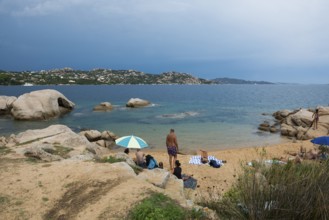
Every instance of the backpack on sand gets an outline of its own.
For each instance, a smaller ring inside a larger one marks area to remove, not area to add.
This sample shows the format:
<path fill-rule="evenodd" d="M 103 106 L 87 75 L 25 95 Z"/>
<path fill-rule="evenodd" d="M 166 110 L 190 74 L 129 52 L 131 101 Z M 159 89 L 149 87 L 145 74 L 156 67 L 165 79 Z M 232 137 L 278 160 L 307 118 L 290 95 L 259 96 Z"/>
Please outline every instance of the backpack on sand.
<path fill-rule="evenodd" d="M 210 160 L 209 165 L 215 168 L 219 168 L 221 165 L 219 163 L 218 164 L 216 160 Z"/>

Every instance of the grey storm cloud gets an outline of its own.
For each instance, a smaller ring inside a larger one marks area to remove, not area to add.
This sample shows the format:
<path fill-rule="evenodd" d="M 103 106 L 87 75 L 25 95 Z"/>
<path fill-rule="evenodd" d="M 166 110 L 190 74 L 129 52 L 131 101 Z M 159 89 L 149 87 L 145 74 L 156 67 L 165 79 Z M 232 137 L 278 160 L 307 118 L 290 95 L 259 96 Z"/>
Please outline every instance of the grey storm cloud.
<path fill-rule="evenodd" d="M 280 74 L 286 77 L 286 81 L 311 82 L 307 75 L 318 73 L 323 78 L 329 67 L 329 28 L 329 1 L 323 0 L 310 1 L 302 0 L 278 0 L 274 1 L 254 0 L 210 0 L 206 1 L 186 0 L 177 1 L 173 0 L 97 0 L 1 0 L 0 5 L 0 24 L 6 32 L 0 34 L 1 57 L 7 55 L 0 63 L 0 68 L 20 69 L 31 68 L 55 67 L 66 65 L 78 68 L 92 68 L 96 66 L 131 69 L 135 68 L 148 72 L 158 72 L 172 70 L 194 73 L 205 78 L 227 76 L 280 81 Z M 41 56 L 36 55 L 27 57 L 29 53 L 37 53 Z M 297 79 L 297 74 L 305 74 Z"/>

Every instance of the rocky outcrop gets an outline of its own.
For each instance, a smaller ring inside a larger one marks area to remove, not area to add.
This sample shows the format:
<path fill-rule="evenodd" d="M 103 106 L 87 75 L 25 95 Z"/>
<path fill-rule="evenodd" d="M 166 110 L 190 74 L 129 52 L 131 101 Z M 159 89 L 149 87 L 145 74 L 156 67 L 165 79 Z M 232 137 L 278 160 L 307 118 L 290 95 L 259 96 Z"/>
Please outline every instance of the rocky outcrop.
<path fill-rule="evenodd" d="M 164 189 L 165 188 L 170 177 L 170 173 L 167 171 L 162 169 L 156 168 L 157 169 L 149 170 L 144 170 L 138 177 L 147 181 L 151 183 L 156 186 Z"/>
<path fill-rule="evenodd" d="M 314 138 L 319 136 L 323 136 L 328 135 L 329 131 L 329 107 L 318 107 L 319 111 L 318 129 L 312 129 L 314 117 L 313 116 L 314 110 L 306 109 L 300 109 L 292 111 L 286 110 L 278 111 L 273 113 L 273 117 L 277 120 L 276 123 L 280 124 L 280 129 L 281 135 L 290 137 L 295 138 L 299 140 L 306 140 Z M 259 125 L 259 130 L 266 131 L 271 131 L 271 128 L 276 124 L 272 125 L 266 122 Z"/>
<path fill-rule="evenodd" d="M 126 107 L 132 107 L 130 108 L 141 107 L 147 106 L 151 103 L 149 101 L 138 98 L 132 98 L 126 103 Z"/>
<path fill-rule="evenodd" d="M 52 145 L 48 144 L 44 144 L 44 145 L 30 147 L 25 149 L 24 151 L 24 155 L 28 157 L 36 158 L 37 159 L 48 162 L 54 161 L 58 161 L 64 159 L 60 156 L 52 153 L 48 153 L 48 151 L 54 152 L 56 151 L 54 147 Z"/>
<path fill-rule="evenodd" d="M 103 102 L 93 108 L 94 111 L 109 111 L 113 109 L 113 107 L 111 103 L 107 102 Z"/>
<path fill-rule="evenodd" d="M 15 119 L 20 120 L 43 120 L 59 116 L 64 114 L 70 111 L 74 108 L 74 103 L 69 100 L 62 94 L 55 90 L 48 89 L 44 90 L 40 90 L 29 93 L 24 94 L 18 97 L 16 101 L 13 102 L 12 106 L 11 113 Z"/>
<path fill-rule="evenodd" d="M 104 148 L 106 148 L 111 149 L 115 144 L 115 140 L 118 138 L 113 132 L 109 131 L 104 131 L 101 133 L 100 131 L 94 130 L 87 130 L 85 131 L 81 131 L 79 134 L 86 137 L 88 140 L 89 141 L 94 143 Z"/>
<path fill-rule="evenodd" d="M 30 156 L 36 158 L 47 161 L 51 161 L 61 159 L 71 159 L 88 160 L 92 159 L 96 157 L 103 157 L 103 155 L 108 154 L 109 150 L 106 148 L 101 147 L 94 143 L 89 142 L 87 138 L 81 135 L 74 133 L 71 129 L 64 125 L 53 125 L 44 129 L 28 130 L 17 135 L 11 135 L 6 144 L 6 147 L 12 148 L 18 153 L 26 156 Z M 57 155 L 56 157 L 52 157 L 48 154 Z"/>
<path fill-rule="evenodd" d="M 13 102 L 17 100 L 18 99 L 14 96 L 0 96 L 0 115 L 7 114 L 9 114 L 12 108 L 12 106 Z"/>

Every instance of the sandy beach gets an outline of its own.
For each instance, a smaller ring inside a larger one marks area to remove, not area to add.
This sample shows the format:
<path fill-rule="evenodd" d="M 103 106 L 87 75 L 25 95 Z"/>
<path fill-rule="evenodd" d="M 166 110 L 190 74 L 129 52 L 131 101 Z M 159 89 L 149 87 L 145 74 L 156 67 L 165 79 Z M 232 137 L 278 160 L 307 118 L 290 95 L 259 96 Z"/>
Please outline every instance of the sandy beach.
<path fill-rule="evenodd" d="M 226 192 L 236 180 L 241 170 L 241 165 L 253 160 L 278 158 L 287 156 L 286 152 L 298 152 L 301 146 L 307 149 L 313 149 L 313 144 L 309 141 L 293 141 L 286 143 L 256 148 L 253 147 L 215 151 L 210 151 L 209 155 L 228 162 L 220 168 L 214 168 L 207 165 L 198 165 L 188 164 L 192 154 L 185 155 L 179 154 L 178 159 L 180 160 L 183 173 L 193 176 L 198 181 L 196 190 L 189 189 L 179 192 L 175 190 L 167 191 L 154 186 L 143 180 L 136 179 L 135 174 L 120 170 L 116 173 L 112 173 L 109 163 L 98 163 L 91 161 L 76 161 L 40 162 L 36 163 L 29 161 L 23 156 L 13 152 L 0 155 L 0 179 L 1 183 L 0 192 L 0 216 L 7 219 L 44 219 L 48 216 L 59 218 L 63 216 L 70 219 L 89 219 L 97 216 L 101 219 L 121 219 L 133 205 L 148 195 L 149 191 L 157 191 L 168 194 L 173 198 L 193 200 L 195 204 L 201 198 L 209 196 L 219 196 Z M 169 163 L 167 151 L 153 151 L 146 148 L 144 152 L 155 157 L 157 161 L 164 163 L 164 169 L 169 169 Z M 135 158 L 135 151 L 131 150 L 129 156 Z M 114 150 L 109 155 L 115 155 L 119 150 Z M 265 157 L 260 156 L 266 151 Z"/>
<path fill-rule="evenodd" d="M 208 155 L 214 156 L 218 159 L 227 161 L 228 162 L 219 168 L 214 168 L 206 164 L 200 165 L 188 164 L 192 155 L 190 154 L 184 155 L 179 153 L 177 159 L 180 161 L 183 173 L 188 175 L 192 175 L 198 182 L 198 186 L 196 190 L 188 191 L 187 196 L 194 199 L 196 195 L 204 195 L 207 191 L 212 190 L 222 193 L 227 191 L 236 180 L 241 169 L 241 166 L 253 160 L 269 159 L 278 158 L 293 159 L 294 157 L 287 154 L 287 152 L 299 152 L 301 146 L 307 150 L 313 149 L 314 145 L 309 141 L 289 141 L 289 142 L 280 144 L 261 147 L 251 147 L 213 151 L 208 151 Z M 158 162 L 164 162 L 164 169 L 169 170 L 169 161 L 167 151 L 153 151 L 145 149 L 144 151 L 146 155 L 150 154 L 155 157 Z M 135 151 L 131 149 L 130 156 L 135 157 Z"/>

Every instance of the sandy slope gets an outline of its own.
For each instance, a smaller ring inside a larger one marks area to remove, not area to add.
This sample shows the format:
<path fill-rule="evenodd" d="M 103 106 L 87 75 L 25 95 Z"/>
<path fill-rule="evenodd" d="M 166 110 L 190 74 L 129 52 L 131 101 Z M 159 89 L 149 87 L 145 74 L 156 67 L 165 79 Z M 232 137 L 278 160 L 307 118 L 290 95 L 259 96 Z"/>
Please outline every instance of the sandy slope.
<path fill-rule="evenodd" d="M 134 204 L 146 196 L 151 191 L 159 191 L 175 197 L 176 192 L 168 192 L 139 179 L 135 179 L 136 175 L 127 168 L 109 168 L 110 164 L 78 161 L 66 161 L 47 163 L 39 163 L 29 162 L 15 153 L 0 155 L 0 219 L 7 219 L 93 219 L 122 219 Z M 179 155 L 178 158 L 182 165 L 183 173 L 189 174 L 198 180 L 198 188 L 194 190 L 185 190 L 185 197 L 194 200 L 206 195 L 208 191 L 223 193 L 230 187 L 237 178 L 241 165 L 251 160 L 261 158 L 260 154 L 264 150 L 261 148 L 245 148 L 208 152 L 212 155 L 219 159 L 228 160 L 223 167 L 216 169 L 206 165 L 194 165 L 188 164 L 191 155 Z M 285 151 L 298 151 L 301 145 L 309 150 L 314 146 L 308 141 L 302 142 L 286 143 L 279 145 L 265 147 L 266 157 L 269 158 L 285 156 Z M 145 149 L 145 153 L 153 155 L 157 160 L 163 162 L 165 169 L 169 169 L 168 157 L 167 153 L 149 150 Z M 134 158 L 134 151 L 131 151 L 130 156 Z"/>

